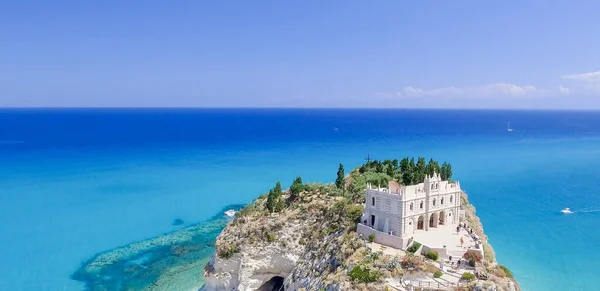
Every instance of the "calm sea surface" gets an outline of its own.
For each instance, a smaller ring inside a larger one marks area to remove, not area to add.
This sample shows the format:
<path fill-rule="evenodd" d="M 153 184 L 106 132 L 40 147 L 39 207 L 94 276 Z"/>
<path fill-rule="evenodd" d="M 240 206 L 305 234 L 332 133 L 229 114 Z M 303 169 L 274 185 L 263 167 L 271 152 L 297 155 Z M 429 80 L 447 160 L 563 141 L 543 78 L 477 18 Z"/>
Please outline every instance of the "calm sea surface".
<path fill-rule="evenodd" d="M 600 213 L 600 112 L 570 111 L 345 110 L 237 109 L 31 109 L 0 110 L 0 278 L 0 290 L 84 290 L 84 284 L 69 278 L 83 262 L 100 252 L 167 233 L 212 218 L 229 205 L 246 203 L 269 189 L 278 179 L 287 187 L 298 174 L 308 182 L 333 182 L 340 161 L 349 169 L 364 162 L 366 156 L 382 159 L 421 155 L 452 163 L 455 175 L 475 205 L 500 262 L 511 269 L 525 291 L 562 290 L 595 290 L 600 283 L 597 273 Z M 566 217 L 558 212 L 568 206 L 576 213 Z M 173 227 L 172 223 L 177 217 L 184 221 L 183 225 Z M 508 133 L 506 129 L 508 121 L 516 131 Z"/>

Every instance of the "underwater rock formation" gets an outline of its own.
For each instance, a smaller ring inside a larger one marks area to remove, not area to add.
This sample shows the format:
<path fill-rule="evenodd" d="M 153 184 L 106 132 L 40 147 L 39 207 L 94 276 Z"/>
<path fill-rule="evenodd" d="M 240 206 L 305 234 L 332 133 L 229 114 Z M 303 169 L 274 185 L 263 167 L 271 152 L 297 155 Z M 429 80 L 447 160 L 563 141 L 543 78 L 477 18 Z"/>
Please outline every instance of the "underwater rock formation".
<path fill-rule="evenodd" d="M 231 219 L 224 214 L 222 209 L 218 215 L 206 221 L 150 239 L 133 243 L 104 252 L 98 254 L 82 264 L 80 268 L 71 275 L 71 279 L 85 283 L 85 289 L 90 291 L 103 290 L 119 291 L 124 290 L 198 290 L 203 284 L 202 271 L 215 250 L 215 240 L 218 235 Z M 240 209 L 242 205 L 232 205 L 224 209 Z"/>
<path fill-rule="evenodd" d="M 185 222 L 182 219 L 178 218 L 174 220 L 172 224 L 174 226 L 182 225 Z"/>

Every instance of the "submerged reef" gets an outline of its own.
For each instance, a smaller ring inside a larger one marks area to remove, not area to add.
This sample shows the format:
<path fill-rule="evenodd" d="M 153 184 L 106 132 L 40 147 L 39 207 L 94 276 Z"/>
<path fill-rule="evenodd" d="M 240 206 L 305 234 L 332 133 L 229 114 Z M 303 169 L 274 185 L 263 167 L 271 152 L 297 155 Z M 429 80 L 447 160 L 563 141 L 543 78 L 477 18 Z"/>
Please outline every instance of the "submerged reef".
<path fill-rule="evenodd" d="M 84 283 L 85 289 L 89 291 L 149 290 L 188 290 L 199 289 L 203 284 L 203 269 L 215 251 L 215 239 L 231 219 L 223 213 L 229 209 L 240 210 L 244 205 L 232 205 L 223 209 L 217 215 L 206 221 L 150 239 L 136 242 L 104 252 L 100 253 L 83 263 L 81 267 L 71 275 L 71 279 Z"/>

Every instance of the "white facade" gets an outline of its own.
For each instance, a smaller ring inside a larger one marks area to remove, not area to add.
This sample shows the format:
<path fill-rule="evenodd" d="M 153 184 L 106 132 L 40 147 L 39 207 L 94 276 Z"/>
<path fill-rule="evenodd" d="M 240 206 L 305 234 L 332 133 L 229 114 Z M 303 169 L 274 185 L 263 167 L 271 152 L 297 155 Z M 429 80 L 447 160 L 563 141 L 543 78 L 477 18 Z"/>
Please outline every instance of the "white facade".
<path fill-rule="evenodd" d="M 432 231 L 441 225 L 458 225 L 460 209 L 460 184 L 441 180 L 439 173 L 432 176 L 426 176 L 423 183 L 407 186 L 402 186 L 392 180 L 386 188 L 380 188 L 367 185 L 365 210 L 362 218 L 362 222 L 358 227 L 358 231 L 364 235 L 376 234 L 376 242 L 395 247 L 404 248 L 409 238 L 419 231 Z"/>

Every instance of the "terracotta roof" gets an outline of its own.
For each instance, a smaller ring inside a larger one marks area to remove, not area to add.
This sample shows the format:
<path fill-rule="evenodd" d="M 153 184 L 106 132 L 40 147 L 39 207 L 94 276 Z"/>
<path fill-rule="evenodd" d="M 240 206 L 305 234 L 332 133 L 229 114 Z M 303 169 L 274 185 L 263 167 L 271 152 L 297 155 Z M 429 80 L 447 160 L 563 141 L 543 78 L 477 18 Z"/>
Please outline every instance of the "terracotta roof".
<path fill-rule="evenodd" d="M 401 188 L 401 185 L 397 182 L 393 180 L 388 183 L 397 187 L 397 188 Z"/>

